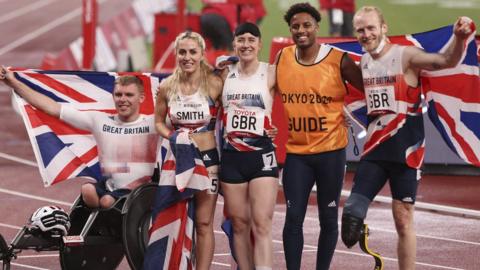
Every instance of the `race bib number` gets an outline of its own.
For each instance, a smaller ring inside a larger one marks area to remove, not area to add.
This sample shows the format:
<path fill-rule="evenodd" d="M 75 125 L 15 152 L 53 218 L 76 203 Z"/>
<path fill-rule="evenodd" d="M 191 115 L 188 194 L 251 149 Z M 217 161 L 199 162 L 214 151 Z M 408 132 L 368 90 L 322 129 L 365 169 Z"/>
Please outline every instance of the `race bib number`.
<path fill-rule="evenodd" d="M 397 106 L 395 97 L 395 93 L 394 86 L 390 85 L 385 86 L 368 87 L 365 89 L 366 93 L 367 108 L 368 114 L 379 115 L 377 114 L 395 113 L 397 110 Z"/>
<path fill-rule="evenodd" d="M 264 122 L 265 114 L 263 110 L 259 108 L 253 107 L 240 108 L 236 107 L 229 107 L 227 114 L 227 124 L 226 129 L 227 133 L 245 132 L 253 134 L 260 136 L 263 136 L 264 132 Z"/>
<path fill-rule="evenodd" d="M 207 190 L 207 194 L 209 194 L 213 195 L 218 194 L 219 188 L 219 181 L 217 176 L 213 177 L 210 177 L 211 183 L 211 185 L 210 189 Z"/>
<path fill-rule="evenodd" d="M 277 163 L 274 150 L 271 152 L 263 154 L 262 155 L 264 165 L 262 170 L 271 170 L 276 167 L 277 167 Z"/>

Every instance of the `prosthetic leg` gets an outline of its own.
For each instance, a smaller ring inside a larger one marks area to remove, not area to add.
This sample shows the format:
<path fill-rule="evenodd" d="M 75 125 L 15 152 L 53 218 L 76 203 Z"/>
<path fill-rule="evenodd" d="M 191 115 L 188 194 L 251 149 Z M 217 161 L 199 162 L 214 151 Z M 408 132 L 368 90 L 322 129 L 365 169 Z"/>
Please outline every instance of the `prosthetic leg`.
<path fill-rule="evenodd" d="M 374 270 L 384 270 L 383 265 L 384 265 L 382 257 L 377 253 L 369 249 L 368 244 L 369 229 L 367 224 L 363 224 L 361 235 L 359 242 L 360 247 L 363 252 L 373 257 L 375 261 L 375 265 Z"/>

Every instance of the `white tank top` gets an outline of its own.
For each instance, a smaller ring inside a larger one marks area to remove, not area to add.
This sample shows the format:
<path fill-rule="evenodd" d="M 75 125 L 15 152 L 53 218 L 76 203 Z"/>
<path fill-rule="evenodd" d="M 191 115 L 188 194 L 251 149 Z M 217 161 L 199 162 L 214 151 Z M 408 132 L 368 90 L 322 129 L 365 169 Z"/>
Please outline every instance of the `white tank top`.
<path fill-rule="evenodd" d="M 367 104 L 367 113 L 370 115 L 374 115 L 394 113 L 398 112 L 398 108 L 397 99 L 398 91 L 404 90 L 405 82 L 402 65 L 402 59 L 403 51 L 405 47 L 401 46 L 393 45 L 387 53 L 378 59 L 374 59 L 368 54 L 364 54 L 361 59 L 361 66 Z"/>
<path fill-rule="evenodd" d="M 238 70 L 238 66 L 234 65 L 228 74 L 223 87 L 222 100 L 224 111 L 226 115 L 225 128 L 228 133 L 232 132 L 236 133 L 240 132 L 253 134 L 259 136 L 264 136 L 265 118 L 270 123 L 273 100 L 268 87 L 268 63 L 260 62 L 258 69 L 254 74 L 248 77 L 240 77 Z"/>
<path fill-rule="evenodd" d="M 168 114 L 172 125 L 175 129 L 186 128 L 199 131 L 199 129 L 212 130 L 215 127 L 210 125 L 216 114 L 216 110 L 215 105 L 212 99 L 203 95 L 198 91 L 191 95 L 184 95 L 179 92 L 172 99 L 168 101 Z"/>
<path fill-rule="evenodd" d="M 267 146 L 265 145 L 259 145 L 259 139 L 268 144 L 272 144 L 270 140 L 265 140 L 266 136 L 265 129 L 271 128 L 271 116 L 273 100 L 268 85 L 268 63 L 260 62 L 257 71 L 252 75 L 247 77 L 241 76 L 238 70 L 238 65 L 233 65 L 226 78 L 224 85 L 222 94 L 224 134 L 227 143 L 224 148 L 231 148 L 242 151 L 256 150 Z"/>

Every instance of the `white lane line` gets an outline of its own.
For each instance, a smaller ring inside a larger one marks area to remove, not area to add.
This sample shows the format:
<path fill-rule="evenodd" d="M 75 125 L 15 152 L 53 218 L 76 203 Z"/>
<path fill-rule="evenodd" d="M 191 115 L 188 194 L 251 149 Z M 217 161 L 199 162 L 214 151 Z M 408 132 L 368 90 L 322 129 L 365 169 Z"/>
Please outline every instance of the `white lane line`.
<path fill-rule="evenodd" d="M 32 161 L 21 158 L 11 155 L 1 152 L 0 153 L 0 158 L 2 158 L 13 161 L 26 165 L 28 165 L 34 167 L 38 167 L 37 163 Z"/>
<path fill-rule="evenodd" d="M 419 209 L 423 209 L 431 211 L 435 211 L 454 214 L 480 218 L 480 211 L 476 210 L 456 207 L 446 206 L 437 204 L 427 203 L 416 201 L 415 204 L 415 208 Z M 391 204 L 392 200 L 390 197 L 377 195 L 374 200 L 374 201 L 386 203 Z M 349 196 L 351 192 L 347 190 L 342 190 L 341 195 L 347 197 Z"/>
<path fill-rule="evenodd" d="M 480 211 L 473 210 L 469 209 L 452 207 L 439 205 L 435 204 L 425 203 L 416 202 L 416 208 L 422 208 L 429 210 L 434 210 L 438 211 L 443 210 L 442 212 L 447 212 L 456 214 L 463 213 L 468 213 L 472 215 L 480 217 Z M 455 239 L 440 237 L 432 236 L 421 234 L 417 234 L 417 237 L 439 240 L 475 245 L 480 246 L 480 242 L 475 242 Z M 54 200 L 47 198 L 29 195 L 24 193 L 17 192 L 21 196 L 40 200 L 55 203 L 71 206 L 73 204 L 66 202 Z M 25 164 L 37 167 L 36 163 L 30 161 L 6 154 L 0 152 L 0 157 L 1 157 Z M 375 201 L 377 201 L 391 204 L 391 198 L 384 196 L 376 196 Z M 380 231 L 392 233 L 396 233 L 396 231 L 374 227 L 370 228 Z M 12 191 L 9 191 L 0 188 L 0 192 L 12 194 L 16 192 Z M 342 190 L 342 196 L 349 196 L 350 192 L 346 190 Z M 318 221 L 318 218 L 313 218 L 306 216 L 305 219 L 314 221 Z M 275 211 L 276 215 L 285 216 L 285 213 L 281 212 Z M 217 204 L 224 205 L 223 201 L 217 201 Z"/>
<path fill-rule="evenodd" d="M 424 263 L 420 262 L 416 262 L 417 265 L 420 265 L 427 266 L 440 269 L 457 270 L 465 270 L 462 268 L 455 268 L 439 265 Z M 342 250 L 335 249 L 335 252 L 345 254 L 359 256 L 367 257 L 371 257 L 372 256 L 366 254 L 357 252 Z M 397 262 L 397 258 L 393 258 L 382 256 L 383 259 L 387 261 Z M 304 248 L 307 248 L 312 250 L 316 250 L 318 248 L 315 246 L 304 244 Z M 283 241 L 277 240 L 273 240 L 274 243 L 283 244 Z"/>
<path fill-rule="evenodd" d="M 480 246 L 480 242 L 475 242 L 463 240 L 454 239 L 442 237 L 426 235 L 417 233 L 416 235 L 417 237 L 430 239 L 447 241 L 460 243 L 463 244 L 467 244 Z M 369 228 L 376 231 L 380 231 L 385 232 L 392 233 L 396 234 L 396 231 L 394 230 L 385 229 L 374 226 L 369 226 Z"/>
<path fill-rule="evenodd" d="M 51 270 L 47 268 L 42 268 L 29 265 L 15 263 L 11 263 L 11 265 L 12 265 L 25 268 L 39 270 Z"/>
<path fill-rule="evenodd" d="M 64 201 L 51 199 L 45 197 L 32 195 L 20 192 L 10 190 L 2 188 L 0 188 L 0 192 L 12 195 L 23 197 L 30 199 L 33 199 L 50 203 L 62 205 L 71 207 L 72 205 L 72 203 Z"/>
<path fill-rule="evenodd" d="M 4 227 L 17 230 L 22 229 L 22 227 L 17 226 L 9 224 L 1 223 L 0 222 L 0 227 Z"/>
<path fill-rule="evenodd" d="M 213 265 L 224 266 L 228 268 L 232 266 L 229 264 L 221 263 L 212 261 L 212 263 Z"/>
<path fill-rule="evenodd" d="M 81 14 L 81 8 L 78 8 L 49 23 L 41 27 L 36 30 L 25 35 L 15 40 L 9 44 L 1 48 L 0 49 L 0 56 L 11 51 L 12 50 L 28 42 L 53 29 L 62 24 L 63 24 Z"/>
<path fill-rule="evenodd" d="M 0 23 L 4 23 L 5 22 L 23 15 L 30 12 L 35 11 L 36 11 L 42 7 L 48 5 L 53 2 L 58 1 L 56 0 L 46 0 L 42 1 L 37 1 L 24 7 L 16 9 L 2 16 L 0 16 Z"/>
<path fill-rule="evenodd" d="M 7 45 L 1 48 L 0 49 L 0 56 L 11 51 L 12 50 L 32 40 L 45 33 L 50 31 L 60 25 L 80 15 L 81 15 L 81 7 L 70 12 L 55 20 L 54 20 L 47 24 L 28 34 L 23 36 Z M 101 4 L 107 0 L 100 0 L 98 4 Z"/>
<path fill-rule="evenodd" d="M 55 257 L 59 257 L 59 254 L 47 254 L 43 255 L 27 255 L 17 256 L 17 259 L 21 259 L 24 258 L 22 259 L 31 258 L 46 258 Z"/>
<path fill-rule="evenodd" d="M 446 241 L 473 245 L 480 246 L 480 242 L 475 242 L 455 239 L 442 237 L 432 236 L 423 234 L 419 234 L 417 233 L 416 235 L 417 237 L 430 239 Z M 379 231 L 391 233 L 396 234 L 396 231 L 387 229 L 380 228 L 375 226 L 370 226 L 369 224 L 369 228 Z M 306 216 L 305 220 L 313 221 L 318 223 L 318 218 Z M 285 217 L 286 213 L 282 212 L 275 211 L 275 215 L 278 215 L 282 217 Z M 341 226 L 341 222 L 339 222 L 339 226 Z"/>

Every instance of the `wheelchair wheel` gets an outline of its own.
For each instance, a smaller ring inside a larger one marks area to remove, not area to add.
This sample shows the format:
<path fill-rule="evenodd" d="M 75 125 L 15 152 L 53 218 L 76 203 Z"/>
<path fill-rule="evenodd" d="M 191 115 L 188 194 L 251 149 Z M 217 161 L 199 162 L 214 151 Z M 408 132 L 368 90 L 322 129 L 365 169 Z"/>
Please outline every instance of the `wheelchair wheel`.
<path fill-rule="evenodd" d="M 123 246 L 121 237 L 122 233 L 121 224 L 122 215 L 116 208 L 105 210 L 100 210 L 84 239 L 84 243 L 77 246 L 67 246 L 63 244 L 60 248 L 60 261 L 62 268 L 67 270 L 78 269 L 101 269 L 103 270 L 116 269 L 121 262 L 124 256 Z M 79 235 L 86 222 L 92 210 L 82 204 L 81 200 L 77 200 L 70 215 L 71 226 L 68 235 Z"/>
<path fill-rule="evenodd" d="M 10 268 L 10 264 L 12 257 L 11 251 L 4 238 L 3 235 L 0 234 L 0 261 L 1 261 L 3 265 L 2 269 L 7 270 L 11 269 Z"/>
<path fill-rule="evenodd" d="M 122 211 L 123 215 L 123 242 L 127 259 L 132 270 L 142 269 L 143 261 L 149 237 L 148 238 L 148 233 L 151 226 L 151 217 L 152 207 L 157 189 L 158 189 L 158 184 L 150 183 L 141 186 L 132 192 L 125 203 L 124 207 Z"/>

